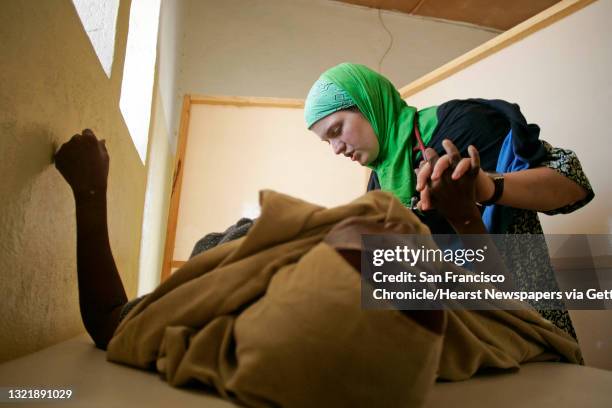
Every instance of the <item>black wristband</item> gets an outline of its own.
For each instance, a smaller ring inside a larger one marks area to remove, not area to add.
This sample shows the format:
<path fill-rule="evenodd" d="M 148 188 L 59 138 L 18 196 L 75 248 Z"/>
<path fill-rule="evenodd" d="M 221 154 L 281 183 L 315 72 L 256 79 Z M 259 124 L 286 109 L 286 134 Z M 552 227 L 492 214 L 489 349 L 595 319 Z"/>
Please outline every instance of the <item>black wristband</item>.
<path fill-rule="evenodd" d="M 495 204 L 501 197 L 503 193 L 504 187 L 504 178 L 503 174 L 494 173 L 488 175 L 492 180 L 494 184 L 494 191 L 492 196 L 487 200 L 480 203 L 482 206 L 486 206 Z"/>

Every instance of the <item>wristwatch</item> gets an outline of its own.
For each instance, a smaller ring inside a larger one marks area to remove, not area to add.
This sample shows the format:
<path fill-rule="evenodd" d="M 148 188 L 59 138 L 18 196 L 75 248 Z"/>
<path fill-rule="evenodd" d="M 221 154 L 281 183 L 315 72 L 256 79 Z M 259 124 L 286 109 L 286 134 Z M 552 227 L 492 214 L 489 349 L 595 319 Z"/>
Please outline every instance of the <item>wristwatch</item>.
<path fill-rule="evenodd" d="M 494 184 L 494 191 L 492 196 L 487 200 L 480 202 L 481 206 L 486 206 L 495 204 L 501 197 L 503 193 L 504 187 L 504 175 L 500 173 L 488 173 L 488 175 L 492 180 Z"/>

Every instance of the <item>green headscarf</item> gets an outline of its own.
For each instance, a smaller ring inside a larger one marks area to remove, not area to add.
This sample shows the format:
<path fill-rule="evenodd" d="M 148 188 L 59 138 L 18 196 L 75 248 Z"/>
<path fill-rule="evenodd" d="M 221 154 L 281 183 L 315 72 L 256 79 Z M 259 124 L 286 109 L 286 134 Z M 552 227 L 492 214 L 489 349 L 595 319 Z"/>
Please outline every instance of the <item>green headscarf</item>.
<path fill-rule="evenodd" d="M 416 179 L 412 165 L 413 154 L 411 137 L 416 109 L 407 105 L 391 82 L 381 75 L 362 65 L 347 63 L 343 63 L 332 68 L 322 74 L 310 91 L 305 102 L 305 119 L 308 128 L 321 119 L 337 111 L 356 105 L 371 125 L 378 139 L 380 150 L 376 160 L 367 165 L 377 173 L 382 189 L 393 192 L 404 205 L 408 205 L 415 192 Z M 435 109 L 433 115 L 427 114 L 427 125 L 418 124 L 425 144 L 429 141 L 436 125 Z"/>

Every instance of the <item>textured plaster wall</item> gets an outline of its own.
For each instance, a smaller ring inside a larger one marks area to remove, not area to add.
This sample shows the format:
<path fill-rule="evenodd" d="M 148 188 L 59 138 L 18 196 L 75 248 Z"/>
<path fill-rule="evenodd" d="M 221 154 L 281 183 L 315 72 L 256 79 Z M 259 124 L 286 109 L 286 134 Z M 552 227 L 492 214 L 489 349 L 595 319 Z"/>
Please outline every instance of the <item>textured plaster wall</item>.
<path fill-rule="evenodd" d="M 129 297 L 136 294 L 140 236 L 146 176 L 146 172 L 131 141 L 118 107 L 129 12 L 129 1 L 122 1 L 118 13 L 115 58 L 111 78 L 107 77 L 82 26 L 70 0 L 39 1 L 2 1 L 0 9 L 0 172 L 2 179 L 0 186 L 0 290 L 2 294 L 0 310 L 0 361 L 17 357 L 73 336 L 84 330 L 79 316 L 76 268 L 75 213 L 73 199 L 69 188 L 52 165 L 52 155 L 56 147 L 84 128 L 89 127 L 106 140 L 111 159 L 108 197 L 110 240 Z"/>

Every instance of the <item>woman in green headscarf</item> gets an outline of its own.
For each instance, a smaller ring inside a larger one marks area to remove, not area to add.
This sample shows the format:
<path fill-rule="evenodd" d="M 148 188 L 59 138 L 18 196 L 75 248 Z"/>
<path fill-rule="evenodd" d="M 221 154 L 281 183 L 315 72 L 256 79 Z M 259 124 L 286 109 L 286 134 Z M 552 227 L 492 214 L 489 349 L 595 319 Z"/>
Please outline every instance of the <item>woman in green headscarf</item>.
<path fill-rule="evenodd" d="M 470 157 L 479 156 L 480 169 L 476 169 L 474 201 L 482 204 L 484 225 L 490 233 L 522 233 L 543 234 L 536 211 L 550 214 L 571 212 L 590 202 L 594 194 L 575 154 L 570 150 L 554 148 L 539 138 L 539 127 L 526 122 L 518 106 L 504 101 L 479 99 L 455 100 L 419 111 L 406 103 L 388 79 L 362 65 L 343 63 L 324 72 L 311 89 L 305 102 L 305 118 L 307 126 L 322 140 L 330 144 L 335 154 L 346 156 L 373 170 L 368 189 L 380 188 L 393 193 L 405 205 L 410 205 L 413 198 L 429 197 L 431 182 L 452 171 L 452 180 L 459 182 L 468 166 L 458 172 L 466 152 L 471 151 Z M 524 290 L 559 290 L 544 247 L 542 253 L 524 254 L 525 265 L 519 267 L 522 279 L 518 286 Z M 574 329 L 567 313 L 561 303 L 541 312 L 544 316 L 575 337 Z M 452 194 L 446 193 L 442 201 L 437 201 L 438 207 L 445 216 L 457 211 Z M 442 232 L 429 222 L 438 218 L 421 218 L 435 232 Z M 427 201 L 421 208 L 431 210 L 431 201 Z M 542 288 L 540 282 L 550 282 L 550 288 Z M 455 221 L 452 226 L 459 232 L 457 225 L 464 225 Z M 430 161 L 421 162 L 425 154 Z M 430 159 L 442 155 L 435 163 Z M 494 175 L 485 172 L 504 173 Z"/>
<path fill-rule="evenodd" d="M 344 63 L 325 72 L 312 88 L 306 100 L 305 111 L 305 119 L 308 127 L 332 145 L 336 154 L 343 154 L 376 171 L 383 189 L 394 192 L 403 204 L 408 205 L 415 191 L 416 182 L 413 172 L 406 169 L 412 169 L 413 155 L 412 149 L 413 141 L 411 137 L 416 113 L 416 109 L 407 105 L 395 88 L 387 79 L 362 65 Z M 426 111 L 422 111 L 420 126 L 424 129 L 423 137 L 426 144 L 435 126 L 436 117 Z M 351 143 L 341 143 L 343 131 Z M 349 108 L 354 109 L 342 113 Z"/>
<path fill-rule="evenodd" d="M 526 122 L 518 106 L 504 101 L 476 99 L 451 101 L 418 111 L 405 103 L 391 81 L 361 64 L 343 63 L 324 72 L 311 89 L 305 101 L 305 118 L 307 127 L 332 146 L 334 153 L 346 156 L 373 170 L 376 187 L 394 193 L 403 204 L 408 206 L 417 194 L 417 178 L 415 171 L 419 166 L 426 147 L 431 147 L 440 155 L 447 153 L 442 142 L 448 137 L 464 157 L 470 145 L 474 145 L 479 153 L 482 167 L 486 171 L 517 172 L 501 178 L 502 191 L 495 185 L 495 181 L 483 171 L 479 172 L 476 184 L 476 201 L 493 204 L 490 199 L 505 206 L 540 211 L 548 211 L 578 202 L 585 204 L 593 197 L 591 186 L 574 177 L 546 168 L 528 172 L 516 171 L 536 167 L 547 160 L 553 148 L 539 140 L 539 127 Z M 494 225 L 486 225 L 491 232 L 509 232 L 496 229 Z M 439 172 L 430 169 L 423 174 L 439 176 Z M 538 191 L 537 198 L 525 193 Z M 448 162 L 440 161 L 439 168 Z M 426 187 L 419 184 L 419 191 Z"/>

